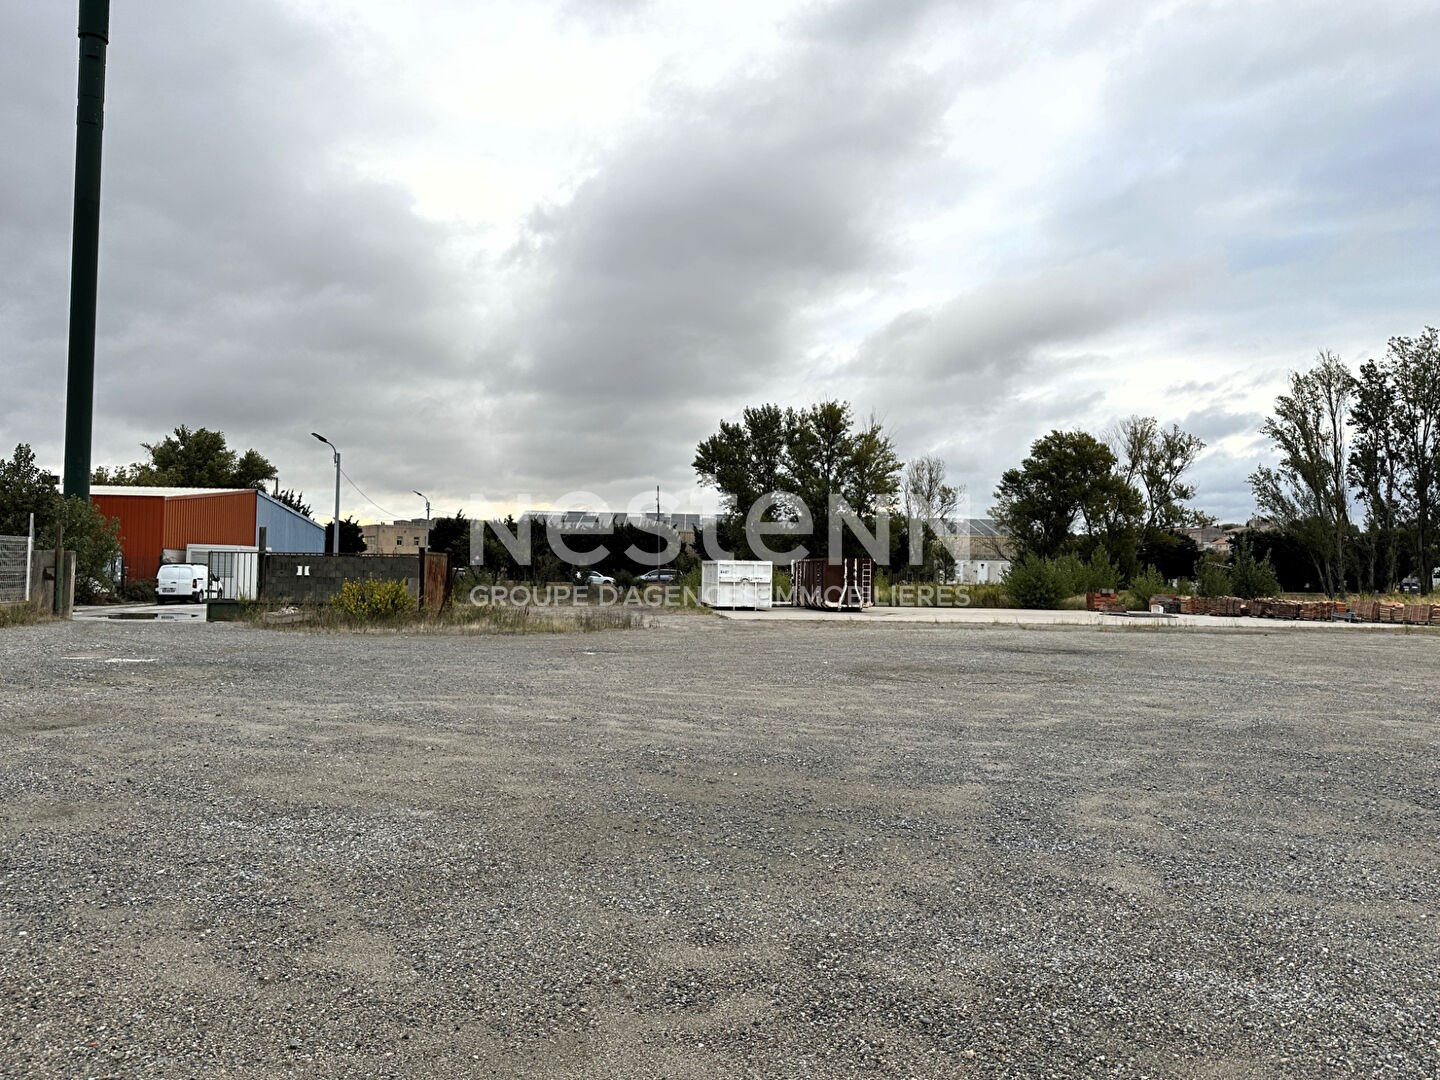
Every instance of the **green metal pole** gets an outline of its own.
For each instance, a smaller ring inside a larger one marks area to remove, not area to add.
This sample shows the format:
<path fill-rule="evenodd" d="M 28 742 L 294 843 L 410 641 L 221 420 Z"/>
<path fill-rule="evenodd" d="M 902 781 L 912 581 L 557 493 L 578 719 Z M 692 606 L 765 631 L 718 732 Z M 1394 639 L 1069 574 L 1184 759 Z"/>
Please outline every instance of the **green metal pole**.
<path fill-rule="evenodd" d="M 109 27 L 109 0 L 79 0 L 79 62 L 69 341 L 63 494 L 89 499 L 90 485 L 93 415 L 98 254 L 105 71 Z"/>

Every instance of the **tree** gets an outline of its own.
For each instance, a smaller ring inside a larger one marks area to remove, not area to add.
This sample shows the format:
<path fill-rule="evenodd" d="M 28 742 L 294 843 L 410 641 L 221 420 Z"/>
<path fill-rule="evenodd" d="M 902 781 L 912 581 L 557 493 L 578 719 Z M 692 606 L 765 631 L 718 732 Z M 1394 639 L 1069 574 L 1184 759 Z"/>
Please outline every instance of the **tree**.
<path fill-rule="evenodd" d="M 727 535 L 733 548 L 746 549 L 734 524 L 745 517 L 763 496 L 779 492 L 777 504 L 765 511 L 763 521 L 798 523 L 804 508 L 814 523 L 807 545 L 812 552 L 827 548 L 831 508 L 854 514 L 871 529 L 877 513 L 894 508 L 902 465 L 894 451 L 893 441 L 874 417 L 857 429 L 848 404 L 827 400 L 803 410 L 785 409 L 769 404 L 745 409 L 740 423 L 721 422 L 719 432 L 698 444 L 693 465 L 702 483 L 718 489 L 733 524 Z M 846 550 L 853 550 L 854 537 L 845 538 Z"/>
<path fill-rule="evenodd" d="M 0 460 L 0 535 L 27 535 L 30 524 L 30 514 L 35 514 L 38 529 L 54 514 L 54 504 L 58 498 L 57 487 L 59 480 L 57 476 L 37 466 L 32 448 L 28 444 L 22 443 L 16 446 L 13 456 L 7 460 Z"/>
<path fill-rule="evenodd" d="M 273 498 L 306 517 L 310 517 L 312 513 L 312 508 L 310 504 L 304 501 L 303 493 L 293 489 L 279 489 L 274 493 Z"/>
<path fill-rule="evenodd" d="M 1277 397 L 1274 415 L 1267 419 L 1262 429 L 1282 455 L 1278 468 L 1260 466 L 1249 479 L 1259 510 L 1300 537 L 1310 553 L 1325 594 L 1342 595 L 1345 589 L 1346 537 L 1349 532 L 1346 425 L 1356 381 L 1342 362 L 1333 353 L 1321 352 L 1310 372 L 1291 372 L 1289 393 Z"/>
<path fill-rule="evenodd" d="M 904 505 L 908 528 L 922 528 L 923 561 L 919 576 L 926 580 L 935 580 L 949 575 L 955 563 L 954 555 L 946 543 L 950 535 L 941 536 L 939 531 L 945 529 L 944 523 L 955 516 L 962 490 L 946 483 L 946 466 L 942 459 L 932 456 L 923 456 L 910 461 L 904 471 Z"/>
<path fill-rule="evenodd" d="M 112 469 L 98 467 L 91 476 L 93 484 L 140 485 L 216 488 L 264 487 L 264 482 L 276 476 L 277 471 L 271 462 L 252 448 L 239 455 L 227 445 L 224 433 L 204 428 L 191 429 L 183 424 L 157 443 L 141 443 L 150 460 Z"/>
<path fill-rule="evenodd" d="M 1362 585 L 1369 590 L 1395 588 L 1400 579 L 1400 538 L 1402 474 L 1404 468 L 1401 453 L 1402 437 L 1394 422 L 1399 409 L 1394 375 L 1389 365 L 1369 361 L 1360 366 L 1350 418 L 1354 433 L 1348 464 L 1348 477 L 1366 508 L 1366 533 L 1362 547 L 1364 560 Z"/>
<path fill-rule="evenodd" d="M 470 550 L 470 531 L 472 523 L 465 515 L 463 509 L 452 517 L 440 517 L 432 520 L 429 535 L 429 550 L 449 554 L 451 565 L 455 567 L 468 566 Z"/>
<path fill-rule="evenodd" d="M 22 442 L 9 460 L 0 460 L 0 534 L 26 535 L 30 525 L 30 514 L 34 514 L 37 546 L 54 547 L 58 525 L 63 528 L 63 545 L 77 554 L 76 595 L 85 600 L 114 588 L 114 571 L 120 552 L 117 524 L 107 519 L 88 499 L 62 498 L 57 488 L 59 478 L 36 465 L 32 448 Z"/>
<path fill-rule="evenodd" d="M 58 526 L 63 526 L 63 547 L 76 552 L 76 597 L 83 600 L 93 600 L 115 590 L 121 552 L 118 521 L 106 517 L 90 500 L 77 497 L 57 498 L 53 504 L 53 510 L 38 534 L 38 546 L 54 548 Z"/>
<path fill-rule="evenodd" d="M 1115 453 L 1089 433 L 1054 431 L 1033 443 L 1029 455 L 1019 467 L 1006 470 L 996 490 L 992 516 L 1017 546 L 1017 555 L 1032 553 L 1048 559 L 1078 548 L 1090 549 L 1100 543 L 1126 574 L 1133 569 L 1138 527 L 1144 510 L 1143 497 L 1118 471 Z"/>
<path fill-rule="evenodd" d="M 1435 538 L 1440 525 L 1436 512 L 1440 505 L 1440 335 L 1434 327 L 1427 327 L 1418 338 L 1392 337 L 1386 358 L 1395 384 L 1395 413 L 1392 421 L 1398 433 L 1398 455 L 1403 474 L 1403 493 L 1409 503 L 1415 571 L 1424 592 L 1431 592 L 1433 571 L 1436 565 Z"/>
<path fill-rule="evenodd" d="M 1231 589 L 1236 596 L 1247 599 L 1276 596 L 1280 591 L 1280 585 L 1274 566 L 1268 553 L 1261 559 L 1255 559 L 1250 540 L 1241 536 L 1234 547 L 1230 572 Z"/>
<path fill-rule="evenodd" d="M 1210 523 L 1208 517 L 1182 504 L 1195 497 L 1195 488 L 1182 480 L 1206 445 L 1200 438 L 1184 431 L 1175 423 L 1168 429 L 1161 428 L 1153 417 L 1132 416 L 1119 423 L 1112 438 L 1111 446 L 1119 461 L 1119 471 L 1125 481 L 1143 492 L 1146 508 L 1144 526 L 1147 533 L 1156 530 L 1174 530 L 1185 526 Z"/>
<path fill-rule="evenodd" d="M 339 554 L 352 554 L 363 553 L 367 547 L 360 524 L 350 515 L 340 521 L 340 539 Z M 326 527 L 326 551 L 333 551 L 334 518 Z"/>

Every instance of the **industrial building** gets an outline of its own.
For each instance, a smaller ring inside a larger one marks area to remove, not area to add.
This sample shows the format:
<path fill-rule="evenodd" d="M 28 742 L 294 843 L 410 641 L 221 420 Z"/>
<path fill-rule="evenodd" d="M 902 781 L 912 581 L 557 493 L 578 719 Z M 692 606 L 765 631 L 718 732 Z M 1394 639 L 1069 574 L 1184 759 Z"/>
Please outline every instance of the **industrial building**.
<path fill-rule="evenodd" d="M 192 547 L 209 547 L 235 551 L 258 550 L 260 531 L 264 529 L 268 551 L 298 553 L 323 553 L 326 545 L 326 528 L 265 493 L 251 488 L 233 489 L 108 486 L 92 486 L 91 500 L 105 516 L 118 521 L 123 562 L 121 579 L 128 582 L 155 578 L 161 563 L 188 561 Z"/>

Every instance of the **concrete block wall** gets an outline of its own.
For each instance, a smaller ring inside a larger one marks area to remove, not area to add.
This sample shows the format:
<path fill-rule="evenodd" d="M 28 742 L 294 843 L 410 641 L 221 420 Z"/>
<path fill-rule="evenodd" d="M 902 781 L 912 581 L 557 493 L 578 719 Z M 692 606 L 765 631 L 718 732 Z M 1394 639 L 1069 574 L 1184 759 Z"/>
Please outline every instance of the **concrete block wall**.
<path fill-rule="evenodd" d="M 308 603 L 325 603 L 337 594 L 344 582 L 371 579 L 386 581 L 402 581 L 411 595 L 419 597 L 420 562 L 417 555 L 315 554 L 269 553 L 264 556 L 260 573 L 260 599 L 267 602 Z"/>

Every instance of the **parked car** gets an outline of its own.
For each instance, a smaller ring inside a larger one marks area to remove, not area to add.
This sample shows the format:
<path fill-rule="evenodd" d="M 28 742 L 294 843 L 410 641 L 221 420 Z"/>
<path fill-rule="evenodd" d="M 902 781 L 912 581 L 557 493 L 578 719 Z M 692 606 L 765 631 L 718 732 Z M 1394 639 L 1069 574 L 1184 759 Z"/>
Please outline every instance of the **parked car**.
<path fill-rule="evenodd" d="M 219 597 L 223 591 L 218 581 L 210 579 L 208 567 L 200 564 L 168 564 L 160 567 L 157 576 L 156 601 L 160 604 L 173 600 L 183 602 L 201 602 L 207 599 Z"/>
<path fill-rule="evenodd" d="M 615 585 L 616 581 L 614 577 L 593 570 L 584 573 L 580 575 L 580 584 L 589 586 L 610 585 Z"/>
<path fill-rule="evenodd" d="M 673 567 L 660 567 L 652 570 L 638 576 L 636 580 L 642 584 L 663 583 L 669 583 L 679 581 L 678 571 Z"/>

